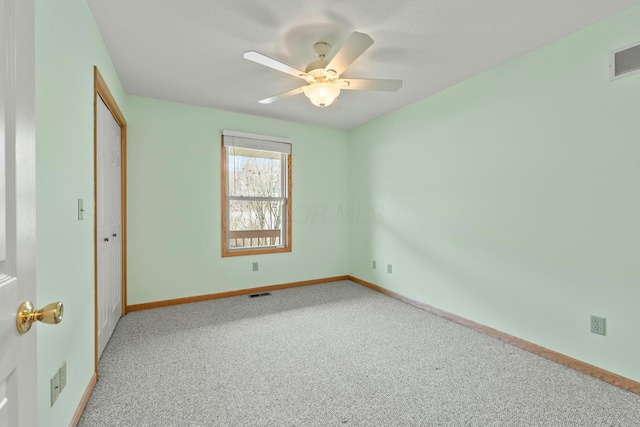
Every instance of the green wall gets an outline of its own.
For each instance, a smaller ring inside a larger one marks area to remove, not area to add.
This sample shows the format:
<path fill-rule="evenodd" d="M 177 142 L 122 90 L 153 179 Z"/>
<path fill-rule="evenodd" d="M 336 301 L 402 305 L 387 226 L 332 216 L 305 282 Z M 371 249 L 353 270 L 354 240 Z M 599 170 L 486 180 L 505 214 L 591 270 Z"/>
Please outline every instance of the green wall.
<path fill-rule="evenodd" d="M 350 228 L 350 274 L 432 305 L 638 381 L 640 376 L 637 360 L 640 349 L 637 328 L 640 323 L 640 125 L 640 74 L 610 83 L 608 73 L 609 52 L 639 41 L 640 6 L 620 14 L 350 132 L 349 155 L 350 201 L 366 211 L 377 209 L 381 214 L 371 220 L 353 223 Z M 589 333 L 589 314 L 606 317 L 608 332 L 606 338 Z M 393 274 L 385 273 L 387 263 L 393 264 Z M 373 258 L 378 262 L 378 270 L 370 268 Z"/>
<path fill-rule="evenodd" d="M 60 1 L 36 0 L 36 72 L 37 240 L 37 294 L 39 307 L 57 300 L 64 302 L 65 312 L 63 322 L 56 326 L 38 325 L 38 416 L 40 424 L 54 427 L 68 426 L 93 373 L 94 364 L 93 175 L 93 66 L 97 65 L 120 107 L 126 116 L 125 96 L 87 4 L 85 0 L 70 0 Z M 49 380 L 63 361 L 67 362 L 67 385 L 52 408 L 49 402 Z M 85 218 L 82 222 L 77 220 L 77 201 L 84 198 Z"/>
<path fill-rule="evenodd" d="M 608 52 L 638 41 L 639 6 L 352 131 L 345 132 L 125 95 L 85 0 L 50 1 L 36 0 L 36 50 L 38 305 L 59 299 L 65 303 L 65 319 L 59 326 L 38 326 L 38 403 L 40 424 L 67 426 L 93 374 L 93 65 L 97 65 L 128 120 L 128 303 L 133 304 L 347 274 L 351 274 L 411 297 L 639 381 L 637 364 L 640 287 L 640 166 L 640 75 L 608 82 Z M 225 258 L 220 257 L 220 131 L 224 129 L 293 138 L 293 253 Z M 68 365 L 68 385 L 52 409 L 49 405 L 49 379 L 64 360 Z M 607 317 L 608 334 L 605 338 L 588 333 L 589 314 Z M 85 221 L 77 221 L 77 198 L 85 199 Z M 260 262 L 260 272 L 251 272 L 253 261 Z M 393 274 L 385 273 L 387 263 L 393 264 Z M 379 269 L 371 270 L 371 260 L 377 260 Z"/>
<path fill-rule="evenodd" d="M 347 134 L 343 132 L 130 96 L 124 93 L 87 3 L 83 0 L 56 2 L 36 0 L 36 117 L 37 171 L 37 289 L 39 306 L 58 299 L 65 304 L 65 320 L 55 327 L 44 325 L 38 326 L 38 417 L 41 424 L 67 427 L 90 381 L 94 366 L 93 132 L 93 66 L 97 65 L 128 122 L 128 148 L 129 304 L 138 303 L 347 274 L 348 259 L 347 172 Z M 293 138 L 293 253 L 227 258 L 220 258 L 220 133 L 224 129 Z M 49 380 L 63 361 L 67 362 L 68 384 L 52 408 L 49 403 Z M 85 220 L 77 221 L 77 201 L 84 198 Z M 260 262 L 260 272 L 251 272 L 252 261 Z"/>
<path fill-rule="evenodd" d="M 132 96 L 128 100 L 127 196 L 128 210 L 128 304 L 134 304 L 348 274 L 348 240 L 347 136 L 344 132 Z M 222 129 L 292 138 L 293 194 L 292 253 L 221 258 L 221 133 Z M 253 261 L 259 262 L 260 271 L 252 272 Z"/>

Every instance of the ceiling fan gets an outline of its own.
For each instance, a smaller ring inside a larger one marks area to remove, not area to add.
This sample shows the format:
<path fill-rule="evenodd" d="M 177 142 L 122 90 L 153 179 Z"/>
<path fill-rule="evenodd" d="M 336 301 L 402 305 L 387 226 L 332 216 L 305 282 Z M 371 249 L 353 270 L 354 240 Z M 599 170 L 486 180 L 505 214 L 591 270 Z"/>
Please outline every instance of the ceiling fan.
<path fill-rule="evenodd" d="M 319 59 L 309 64 L 304 71 L 299 70 L 284 63 L 254 51 L 244 52 L 244 58 L 263 65 L 294 76 L 306 81 L 307 85 L 258 101 L 263 104 L 269 104 L 284 98 L 303 93 L 309 98 L 314 105 L 321 107 L 329 106 L 340 93 L 340 89 L 354 90 L 397 91 L 402 87 L 402 80 L 380 79 L 353 79 L 349 78 L 341 79 L 340 75 L 361 55 L 373 44 L 373 39 L 366 34 L 354 31 L 330 61 L 325 58 L 331 49 L 330 44 L 321 41 L 312 46 Z"/>

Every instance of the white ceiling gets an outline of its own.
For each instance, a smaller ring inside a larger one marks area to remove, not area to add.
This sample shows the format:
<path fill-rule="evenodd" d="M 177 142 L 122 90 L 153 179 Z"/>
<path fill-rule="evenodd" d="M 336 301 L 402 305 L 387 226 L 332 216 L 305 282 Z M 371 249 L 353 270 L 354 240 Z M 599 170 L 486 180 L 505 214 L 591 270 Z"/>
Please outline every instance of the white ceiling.
<path fill-rule="evenodd" d="M 125 91 L 129 94 L 340 129 L 350 129 L 416 101 L 637 4 L 638 0 L 261 0 L 88 0 Z M 258 104 L 258 100 L 301 86 L 302 80 L 243 59 L 244 51 L 254 50 L 303 70 L 315 58 L 312 45 L 320 40 L 334 45 L 330 57 L 354 30 L 369 34 L 375 42 L 342 76 L 354 78 L 380 78 L 401 79 L 405 82 L 399 92 L 342 91 L 335 104 L 323 109 L 316 107 L 302 94 L 267 105 Z"/>

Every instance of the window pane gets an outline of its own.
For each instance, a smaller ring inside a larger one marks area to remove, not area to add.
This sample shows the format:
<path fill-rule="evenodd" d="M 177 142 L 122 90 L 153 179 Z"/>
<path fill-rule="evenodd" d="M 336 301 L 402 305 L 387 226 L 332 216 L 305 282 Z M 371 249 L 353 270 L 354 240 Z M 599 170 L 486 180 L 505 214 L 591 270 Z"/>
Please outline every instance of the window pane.
<path fill-rule="evenodd" d="M 230 248 L 274 246 L 281 246 L 283 241 L 282 228 L 282 220 L 284 201 L 247 201 L 229 200 L 229 244 Z"/>
<path fill-rule="evenodd" d="M 228 147 L 228 170 L 229 178 L 228 182 L 229 190 L 229 196 L 260 197 L 282 197 L 283 191 L 281 164 L 281 159 L 282 155 L 278 153 L 242 148 Z"/>

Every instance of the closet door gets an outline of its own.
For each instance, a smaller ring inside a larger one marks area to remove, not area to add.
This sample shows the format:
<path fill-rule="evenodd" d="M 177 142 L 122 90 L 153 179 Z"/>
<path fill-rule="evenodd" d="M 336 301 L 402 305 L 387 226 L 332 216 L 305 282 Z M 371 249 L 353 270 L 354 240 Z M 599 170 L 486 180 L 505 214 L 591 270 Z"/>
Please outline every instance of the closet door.
<path fill-rule="evenodd" d="M 97 148 L 96 152 L 97 168 L 97 195 L 96 206 L 97 210 L 98 304 L 98 357 L 100 357 L 117 324 L 122 312 L 122 230 L 121 181 L 121 128 L 100 97 L 97 98 Z"/>

